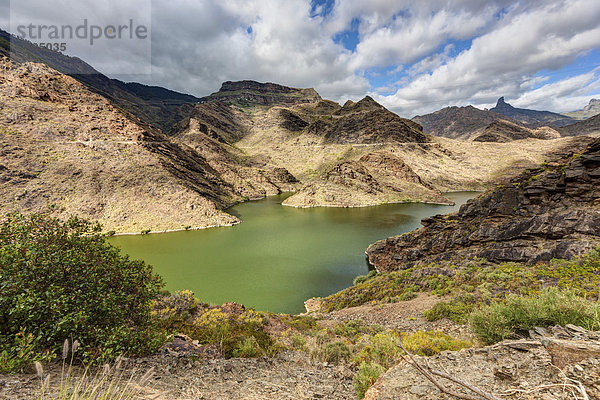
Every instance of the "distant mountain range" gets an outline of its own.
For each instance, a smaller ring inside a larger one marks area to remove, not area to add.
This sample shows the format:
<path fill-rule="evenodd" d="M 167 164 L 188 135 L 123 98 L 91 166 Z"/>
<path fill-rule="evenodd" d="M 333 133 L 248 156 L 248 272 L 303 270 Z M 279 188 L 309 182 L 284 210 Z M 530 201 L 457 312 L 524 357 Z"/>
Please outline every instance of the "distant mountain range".
<path fill-rule="evenodd" d="M 505 102 L 504 97 L 500 97 L 495 107 L 490 109 L 489 111 L 503 115 L 519 122 L 520 123 L 532 128 L 543 126 L 560 127 L 575 123 L 578 121 L 576 119 L 559 114 L 547 111 L 541 111 L 518 108 L 516 108 Z"/>
<path fill-rule="evenodd" d="M 591 99 L 588 104 L 581 110 L 574 111 L 565 113 L 563 115 L 576 119 L 583 120 L 594 116 L 600 114 L 600 99 Z"/>
<path fill-rule="evenodd" d="M 596 122 L 587 120 L 581 121 L 574 118 L 560 114 L 547 111 L 541 111 L 516 108 L 505 102 L 504 97 L 499 98 L 495 107 L 488 110 L 482 110 L 472 106 L 458 107 L 448 107 L 426 115 L 417 116 L 412 119 L 423 126 L 424 132 L 436 136 L 462 140 L 495 141 L 502 142 L 527 138 L 549 139 L 554 138 L 559 134 L 563 136 L 572 136 L 587 135 L 599 131 Z M 596 109 L 596 103 L 593 99 L 586 108 L 588 113 Z"/>
<path fill-rule="evenodd" d="M 138 83 L 127 83 L 107 77 L 79 58 L 67 56 L 61 53 L 37 46 L 30 42 L 18 38 L 0 29 L 0 56 L 6 56 L 19 63 L 32 62 L 41 62 L 58 71 L 74 78 L 82 83 L 94 92 L 108 99 L 124 110 L 130 113 L 146 123 L 169 134 L 172 125 L 182 117 L 180 107 L 185 104 L 200 102 L 200 98 L 187 94 L 183 94 L 160 87 L 143 85 Z"/>

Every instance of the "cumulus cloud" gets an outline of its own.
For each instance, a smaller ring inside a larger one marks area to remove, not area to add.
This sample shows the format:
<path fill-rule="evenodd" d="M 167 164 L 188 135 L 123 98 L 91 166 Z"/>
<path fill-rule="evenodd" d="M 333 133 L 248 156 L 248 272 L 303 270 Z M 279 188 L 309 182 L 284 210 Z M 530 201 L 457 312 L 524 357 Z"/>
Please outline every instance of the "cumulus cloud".
<path fill-rule="evenodd" d="M 418 75 L 409 83 L 401 88 L 393 95 L 379 98 L 383 103 L 402 114 L 430 112 L 445 105 L 460 103 L 490 104 L 502 94 L 510 98 L 518 98 L 525 91 L 522 85 L 538 72 L 544 70 L 556 70 L 570 64 L 579 56 L 590 50 L 600 46 L 600 3 L 582 0 L 558 2 L 533 9 L 527 9 L 516 14 L 517 10 L 508 13 L 498 23 L 496 27 L 485 34 L 473 39 L 471 47 L 431 72 Z"/>
<path fill-rule="evenodd" d="M 314 87 L 325 97 L 341 102 L 369 94 L 404 117 L 432 111 L 448 105 L 493 105 L 502 94 L 519 106 L 554 109 L 577 108 L 587 95 L 598 91 L 597 73 L 589 73 L 590 68 L 578 71 L 580 77 L 556 73 L 600 46 L 600 3 L 588 0 L 436 0 L 426 1 L 404 0 L 335 0 L 332 7 L 315 6 L 311 0 L 174 0 L 170 1 L 152 1 L 152 74 L 131 79 L 201 96 L 217 90 L 223 81 L 249 79 L 274 82 L 297 87 Z M 82 57 L 103 72 L 109 72 L 105 63 L 123 63 L 130 66 L 140 62 L 135 56 L 122 49 L 121 53 L 99 51 Z M 120 0 L 104 0 L 102 9 L 117 9 L 119 5 L 131 3 Z M 355 37 L 357 46 L 348 48 L 338 39 L 342 35 Z M 100 12 L 91 0 L 79 0 L 77 8 L 90 2 L 93 12 Z M 45 0 L 18 0 L 32 4 L 47 4 Z M 0 23 L 6 27 L 6 15 L 1 15 Z"/>

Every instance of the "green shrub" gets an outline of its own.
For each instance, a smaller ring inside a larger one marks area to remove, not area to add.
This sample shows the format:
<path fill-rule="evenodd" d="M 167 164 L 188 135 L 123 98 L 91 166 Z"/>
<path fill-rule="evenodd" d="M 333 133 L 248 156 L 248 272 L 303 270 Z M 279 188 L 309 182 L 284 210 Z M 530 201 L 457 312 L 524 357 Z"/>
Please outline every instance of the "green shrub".
<path fill-rule="evenodd" d="M 366 281 L 376 276 L 378 271 L 372 270 L 370 271 L 369 271 L 367 275 L 360 275 L 356 277 L 353 281 L 353 285 L 357 285 Z"/>
<path fill-rule="evenodd" d="M 307 315 L 283 315 L 282 318 L 282 322 L 291 327 L 301 332 L 314 330 L 317 326 L 317 321 L 314 317 Z"/>
<path fill-rule="evenodd" d="M 435 321 L 443 318 L 447 318 L 457 323 L 465 323 L 467 320 L 469 315 L 473 310 L 477 301 L 476 297 L 472 294 L 464 294 L 447 302 L 443 301 L 436 304 L 431 309 L 424 312 L 424 315 L 428 321 Z"/>
<path fill-rule="evenodd" d="M 537 326 L 544 327 L 555 325 L 575 324 L 591 330 L 600 329 L 600 304 L 579 297 L 572 291 L 555 288 L 543 289 L 539 294 L 530 296 L 508 295 L 504 301 L 498 301 L 486 306 L 475 312 L 470 316 L 470 325 L 472 330 L 483 343 L 490 344 L 509 338 L 517 336 Z"/>
<path fill-rule="evenodd" d="M 412 334 L 402 335 L 403 345 L 410 353 L 425 356 L 432 356 L 444 351 L 455 351 L 469 347 L 473 344 L 469 342 L 457 340 L 442 332 L 433 332 L 419 331 Z"/>
<path fill-rule="evenodd" d="M 186 334 L 203 345 L 216 344 L 224 357 L 247 357 L 268 356 L 274 354 L 280 350 L 275 341 L 265 330 L 267 320 L 265 314 L 249 309 L 242 308 L 234 311 L 229 311 L 219 307 L 205 305 L 199 306 L 192 291 L 183 291 L 167 296 L 160 296 L 154 303 L 153 314 L 159 317 L 161 325 L 169 332 Z"/>
<path fill-rule="evenodd" d="M 383 327 L 376 325 L 368 325 L 360 320 L 348 320 L 338 324 L 333 328 L 333 332 L 335 335 L 342 336 L 346 337 L 352 340 L 355 340 L 359 336 L 363 334 L 372 334 L 377 333 L 383 330 Z"/>
<path fill-rule="evenodd" d="M 400 357 L 401 351 L 397 344 L 399 340 L 396 332 L 386 331 L 370 336 L 364 336 L 359 344 L 358 344 L 361 348 L 357 355 L 354 356 L 352 361 L 357 364 L 365 362 L 370 363 L 375 363 L 384 367 L 388 368 L 395 364 Z"/>
<path fill-rule="evenodd" d="M 22 331 L 13 336 L 14 343 L 7 342 L 3 344 L 0 354 L 0 373 L 23 372 L 31 367 L 33 362 L 46 361 L 50 361 L 55 357 L 54 354 L 47 352 L 39 352 L 39 340 L 29 333 Z"/>
<path fill-rule="evenodd" d="M 254 336 L 249 336 L 239 343 L 237 345 L 233 352 L 233 357 L 239 357 L 246 358 L 257 357 L 263 354 L 262 350 L 258 342 Z"/>
<path fill-rule="evenodd" d="M 357 372 L 354 377 L 354 386 L 358 399 L 362 399 L 367 391 L 377 380 L 380 376 L 385 370 L 383 367 L 375 363 L 362 362 L 359 366 Z"/>
<path fill-rule="evenodd" d="M 151 301 L 163 285 L 161 280 L 144 261 L 134 261 L 120 254 L 119 250 L 108 243 L 106 237 L 100 234 L 101 226 L 74 217 L 64 222 L 44 214 L 27 215 L 11 214 L 0 224 L 0 351 L 4 351 L 14 344 L 16 335 L 25 327 L 34 338 L 35 353 L 48 348 L 52 354 L 60 350 L 66 338 L 78 339 L 81 344 L 80 357 L 85 360 L 101 360 L 113 358 L 120 354 L 145 354 L 161 346 L 164 336 L 157 330 L 150 313 Z M 36 357 L 29 357 L 30 362 Z"/>
<path fill-rule="evenodd" d="M 321 343 L 320 344 L 318 340 L 318 346 L 311 354 L 313 358 L 318 360 L 322 362 L 337 363 L 350 359 L 351 353 L 349 348 L 344 342 L 340 341 L 333 342 L 329 343 Z"/>

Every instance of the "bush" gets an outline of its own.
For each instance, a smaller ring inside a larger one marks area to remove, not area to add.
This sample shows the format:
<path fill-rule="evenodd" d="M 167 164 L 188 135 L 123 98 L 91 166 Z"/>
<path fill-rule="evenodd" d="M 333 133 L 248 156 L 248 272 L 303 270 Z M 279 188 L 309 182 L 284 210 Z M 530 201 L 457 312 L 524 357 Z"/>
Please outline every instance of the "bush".
<path fill-rule="evenodd" d="M 349 348 L 344 342 L 340 341 L 329 343 L 320 343 L 316 349 L 311 353 L 312 357 L 322 362 L 339 363 L 346 360 L 350 358 L 351 353 Z"/>
<path fill-rule="evenodd" d="M 592 302 L 577 296 L 574 292 L 557 288 L 548 288 L 541 291 L 538 295 L 528 296 L 508 295 L 505 301 L 490 304 L 473 313 L 470 318 L 471 330 L 486 344 L 492 344 L 508 338 L 515 337 L 537 326 L 544 327 L 558 325 L 575 324 L 591 330 L 600 329 L 600 303 Z"/>
<path fill-rule="evenodd" d="M 31 363 L 42 361 L 49 361 L 55 358 L 53 354 L 46 352 L 41 353 L 37 350 L 39 347 L 39 341 L 31 334 L 22 331 L 13 336 L 13 342 L 4 343 L 0 352 L 0 373 L 22 372 L 26 369 L 31 367 Z"/>
<path fill-rule="evenodd" d="M 354 378 L 354 386 L 358 399 L 362 399 L 369 388 L 376 382 L 379 377 L 385 370 L 383 367 L 375 363 L 370 363 L 364 362 L 359 365 L 358 370 Z"/>
<path fill-rule="evenodd" d="M 173 294 L 160 296 L 154 303 L 153 314 L 159 317 L 160 323 L 167 331 L 174 333 L 183 333 L 198 341 L 203 345 L 216 345 L 224 357 L 248 357 L 269 356 L 276 353 L 280 350 L 276 342 L 265 330 L 267 319 L 265 313 L 257 312 L 252 309 L 246 309 L 242 307 L 237 310 L 229 310 L 223 307 L 211 306 L 204 304 L 200 307 L 192 291 L 181 291 Z"/>
<path fill-rule="evenodd" d="M 364 336 L 359 345 L 362 347 L 358 353 L 353 359 L 353 362 L 357 364 L 368 363 L 375 363 L 386 368 L 388 368 L 395 364 L 400 357 L 402 351 L 398 345 L 398 334 L 390 331 L 384 331 L 371 336 Z"/>
<path fill-rule="evenodd" d="M 478 299 L 471 293 L 461 295 L 447 302 L 443 301 L 436 304 L 431 309 L 424 312 L 425 318 L 429 321 L 435 321 L 443 318 L 447 318 L 457 323 L 464 323 L 468 320 L 468 316 L 474 309 Z"/>
<path fill-rule="evenodd" d="M 367 275 L 360 275 L 354 278 L 353 283 L 355 285 L 357 285 L 366 281 L 376 276 L 377 275 L 377 271 L 375 270 L 370 270 Z"/>
<path fill-rule="evenodd" d="M 132 261 L 107 242 L 106 237 L 102 235 L 100 226 L 74 217 L 64 222 L 44 214 L 27 215 L 11 214 L 0 226 L 0 351 L 4 351 L 14 345 L 16 336 L 25 326 L 28 333 L 32 334 L 36 354 L 47 348 L 53 354 L 61 349 L 65 339 L 77 339 L 81 344 L 80 357 L 84 360 L 101 360 L 113 358 L 120 354 L 144 354 L 152 351 L 162 344 L 163 336 L 157 332 L 150 313 L 150 303 L 163 285 L 160 279 L 144 261 Z M 29 362 L 36 358 L 29 356 Z"/>
<path fill-rule="evenodd" d="M 465 348 L 470 347 L 472 344 L 468 342 L 454 339 L 448 335 L 441 332 L 431 332 L 419 331 L 412 334 L 403 335 L 403 343 L 405 347 L 410 353 L 425 356 L 432 356 L 444 351 L 456 351 Z"/>

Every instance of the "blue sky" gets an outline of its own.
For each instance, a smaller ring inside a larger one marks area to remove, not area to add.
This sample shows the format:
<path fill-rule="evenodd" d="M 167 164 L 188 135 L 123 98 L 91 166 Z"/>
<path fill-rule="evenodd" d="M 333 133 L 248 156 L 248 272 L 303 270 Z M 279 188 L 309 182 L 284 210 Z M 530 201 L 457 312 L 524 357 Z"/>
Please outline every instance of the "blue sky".
<path fill-rule="evenodd" d="M 492 107 L 500 95 L 515 106 L 556 111 L 567 111 L 582 108 L 591 98 L 600 96 L 600 0 L 427 0 L 148 0 L 152 7 L 152 73 L 130 78 L 144 83 L 158 85 L 200 96 L 216 91 L 223 81 L 247 79 L 274 82 L 297 87 L 314 87 L 322 96 L 342 103 L 348 99 L 356 100 L 368 95 L 404 117 L 431 112 L 447 106 L 472 104 L 479 107 Z M 112 62 L 140 64 L 133 56 L 116 58 L 101 52 L 92 52 L 81 57 L 101 71 Z M 120 17 L 133 11 L 120 9 L 127 3 L 120 0 L 105 0 L 107 7 Z M 45 0 L 19 0 L 23 2 L 45 4 Z M 78 6 L 89 0 L 80 0 Z"/>

